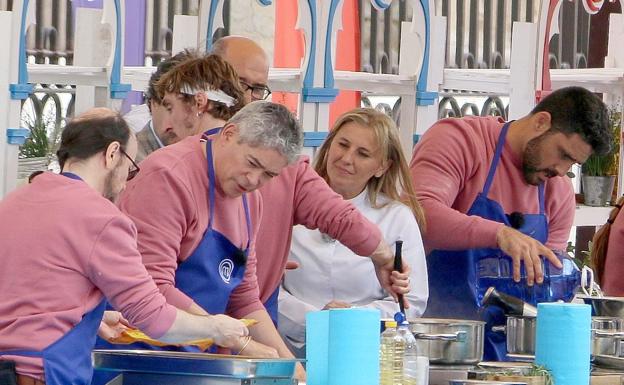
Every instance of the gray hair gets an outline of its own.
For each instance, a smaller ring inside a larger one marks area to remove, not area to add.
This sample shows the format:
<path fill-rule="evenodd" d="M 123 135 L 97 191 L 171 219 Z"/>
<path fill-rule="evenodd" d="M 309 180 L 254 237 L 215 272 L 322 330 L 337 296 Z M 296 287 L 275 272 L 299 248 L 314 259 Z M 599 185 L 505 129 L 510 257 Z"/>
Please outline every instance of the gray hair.
<path fill-rule="evenodd" d="M 266 101 L 254 101 L 243 108 L 234 115 L 227 123 L 237 125 L 239 131 L 240 141 L 254 147 L 260 146 L 276 150 L 287 159 L 289 164 L 294 163 L 300 154 L 303 142 L 303 133 L 298 121 L 287 108 L 282 105 Z"/>

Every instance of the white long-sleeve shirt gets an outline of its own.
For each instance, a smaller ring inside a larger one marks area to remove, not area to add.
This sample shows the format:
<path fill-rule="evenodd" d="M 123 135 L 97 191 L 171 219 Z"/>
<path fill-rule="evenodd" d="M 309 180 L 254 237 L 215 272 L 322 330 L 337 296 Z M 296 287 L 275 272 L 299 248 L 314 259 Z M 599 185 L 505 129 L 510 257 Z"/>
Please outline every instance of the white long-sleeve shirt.
<path fill-rule="evenodd" d="M 376 308 L 380 310 L 382 318 L 392 318 L 399 309 L 398 305 L 380 286 L 370 259 L 358 256 L 339 242 L 331 239 L 317 230 L 310 230 L 302 226 L 296 226 L 293 231 L 292 243 L 289 259 L 300 263 L 300 268 L 286 271 L 279 297 L 279 331 L 296 351 L 300 351 L 305 342 L 305 316 L 308 311 L 317 311 L 333 300 L 346 302 L 358 307 Z M 421 316 L 425 309 L 428 297 L 428 286 L 426 262 L 420 230 L 413 214 L 407 206 L 398 202 L 393 202 L 379 209 L 372 208 L 367 196 L 367 189 L 350 201 L 362 212 L 366 218 L 378 225 L 386 241 L 393 247 L 397 240 L 403 240 L 402 259 L 411 267 L 410 283 L 411 291 L 406 295 L 411 307 L 406 310 L 408 319 Z M 378 202 L 387 202 L 387 197 L 379 196 Z"/>

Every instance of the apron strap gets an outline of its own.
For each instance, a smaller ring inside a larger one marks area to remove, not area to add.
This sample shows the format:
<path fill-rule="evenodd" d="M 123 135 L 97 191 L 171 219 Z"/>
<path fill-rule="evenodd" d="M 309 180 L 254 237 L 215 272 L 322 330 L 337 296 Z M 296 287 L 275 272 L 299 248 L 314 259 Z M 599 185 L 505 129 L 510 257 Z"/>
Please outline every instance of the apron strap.
<path fill-rule="evenodd" d="M 538 191 L 539 209 L 539 214 L 544 215 L 545 213 L 545 198 L 544 187 L 544 183 L 540 183 L 538 187 Z"/>
<path fill-rule="evenodd" d="M 212 142 L 210 139 L 206 139 L 206 148 L 208 172 L 209 184 L 209 219 L 208 228 L 212 230 L 215 202 L 215 181 L 216 179 L 214 170 L 212 148 Z M 249 249 L 252 233 L 252 227 L 249 209 L 247 199 L 247 195 L 244 193 L 242 197 L 245 214 L 248 237 L 247 245 L 245 251 Z M 204 135 L 210 135 L 219 131 L 222 128 L 217 128 L 206 131 Z"/>
<path fill-rule="evenodd" d="M 201 139 L 206 140 L 210 139 L 208 137 L 215 134 L 219 133 L 221 131 L 222 127 L 215 127 L 217 128 L 210 129 L 204 132 L 202 135 Z"/>
<path fill-rule="evenodd" d="M 63 172 L 60 174 L 66 177 L 71 179 L 78 180 L 82 181 L 82 178 L 76 174 L 69 172 Z"/>
<path fill-rule="evenodd" d="M 209 192 L 209 216 L 208 229 L 212 229 L 213 218 L 214 214 L 215 202 L 215 174 L 213 164 L 213 156 L 212 151 L 211 140 L 207 139 L 206 142 L 207 166 L 208 166 Z"/>
<path fill-rule="evenodd" d="M 39 351 L 27 350 L 23 350 L 15 349 L 17 350 L 1 351 L 0 352 L 0 356 L 5 355 L 25 356 L 28 357 L 42 357 L 43 353 L 43 352 Z"/>
<path fill-rule="evenodd" d="M 247 198 L 247 194 L 243 194 L 242 198 L 243 202 L 243 205 L 245 213 L 246 223 L 248 235 L 248 239 L 245 251 L 246 252 L 249 250 L 252 233 L 252 225 L 249 210 Z"/>
<path fill-rule="evenodd" d="M 486 181 L 484 185 L 482 194 L 487 197 L 490 188 L 493 182 L 493 179 L 501 156 L 509 126 L 510 122 L 504 123 L 504 125 L 499 136 L 496 147 L 493 159 L 492 160 Z"/>

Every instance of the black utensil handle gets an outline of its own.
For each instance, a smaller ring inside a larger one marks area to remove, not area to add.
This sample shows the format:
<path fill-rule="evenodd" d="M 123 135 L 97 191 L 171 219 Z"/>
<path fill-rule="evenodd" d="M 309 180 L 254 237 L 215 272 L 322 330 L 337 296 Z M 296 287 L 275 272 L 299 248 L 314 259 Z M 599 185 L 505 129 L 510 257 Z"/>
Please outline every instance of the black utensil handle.
<path fill-rule="evenodd" d="M 399 240 L 395 243 L 396 249 L 395 247 L 394 266 L 394 270 L 401 272 L 402 272 L 402 247 L 403 241 Z"/>
<path fill-rule="evenodd" d="M 395 247 L 394 266 L 394 270 L 401 272 L 402 272 L 402 247 L 403 241 L 399 240 L 395 243 L 396 249 Z M 405 316 L 405 311 L 404 307 L 403 296 L 402 294 L 397 294 L 400 310 L 400 312 L 404 314 Z"/>

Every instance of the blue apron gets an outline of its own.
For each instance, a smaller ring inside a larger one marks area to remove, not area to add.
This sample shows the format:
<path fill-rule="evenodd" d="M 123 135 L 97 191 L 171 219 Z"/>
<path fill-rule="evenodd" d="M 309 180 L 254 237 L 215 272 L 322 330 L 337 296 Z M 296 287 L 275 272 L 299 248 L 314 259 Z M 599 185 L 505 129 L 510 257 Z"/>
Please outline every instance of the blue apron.
<path fill-rule="evenodd" d="M 535 305 L 539 302 L 549 302 L 561 299 L 569 301 L 574 293 L 577 277 L 569 260 L 564 260 L 564 269 L 560 270 L 542 260 L 544 271 L 544 284 L 527 287 L 523 264 L 521 270 L 521 281 L 517 283 L 513 281 L 512 260 L 498 248 L 484 248 L 455 251 L 434 250 L 427 257 L 430 291 L 428 305 L 425 313 L 425 317 L 454 318 L 480 320 L 486 321 L 485 334 L 484 360 L 507 360 L 505 334 L 491 331 L 492 326 L 505 324 L 505 316 L 502 309 L 492 306 L 480 310 L 480 303 L 487 288 L 493 286 L 499 291 L 513 295 Z M 503 150 L 509 123 L 506 123 L 500 133 L 495 152 L 482 192 L 476 198 L 467 214 L 503 223 L 511 227 L 510 219 L 497 201 L 487 198 Z M 544 211 L 544 187 L 542 183 L 538 186 L 539 214 L 523 214 L 524 222 L 517 230 L 543 243 L 548 240 L 548 224 Z"/>
<path fill-rule="evenodd" d="M 198 305 L 211 314 L 224 314 L 226 309 L 231 293 L 243 281 L 251 235 L 251 222 L 246 194 L 242 196 L 242 200 L 245 213 L 248 236 L 248 241 L 244 251 L 230 242 L 224 235 L 213 229 L 213 220 L 215 208 L 215 186 L 216 180 L 214 171 L 211 140 L 206 140 L 209 186 L 209 206 L 210 210 L 208 226 L 200 243 L 191 256 L 179 265 L 176 271 L 175 286 L 195 301 Z"/>
<path fill-rule="evenodd" d="M 248 236 L 246 249 L 242 250 L 231 243 L 224 235 L 213 229 L 213 222 L 215 203 L 215 186 L 216 180 L 214 171 L 211 141 L 206 139 L 206 149 L 208 168 L 209 190 L 208 196 L 210 209 L 208 226 L 199 244 L 192 254 L 183 262 L 178 265 L 175 276 L 175 287 L 190 297 L 193 301 L 210 314 L 224 314 L 232 292 L 243 280 L 252 230 L 250 217 L 246 195 L 241 196 L 245 213 Z M 182 347 L 169 346 L 163 347 L 158 347 L 140 342 L 127 345 L 113 344 L 99 337 L 96 346 L 100 349 L 141 349 L 196 352 L 201 352 L 198 348 L 192 346 Z M 106 375 L 96 371 L 95 384 L 105 383 L 102 378 Z M 215 352 L 217 347 L 213 347 L 210 351 Z M 207 134 L 215 133 L 210 130 Z M 113 378 L 108 374 L 107 379 Z"/>
<path fill-rule="evenodd" d="M 278 299 L 280 287 L 278 286 L 267 300 L 263 304 L 275 326 L 277 327 L 278 323 Z M 218 133 L 221 129 L 221 127 L 217 128 L 214 128 L 205 132 L 202 136 L 202 139 L 208 139 L 212 135 Z"/>
<path fill-rule="evenodd" d="M 96 307 L 84 315 L 81 321 L 59 339 L 40 351 L 30 350 L 22 350 L 0 351 L 0 355 L 7 355 L 37 357 L 42 358 L 46 385 L 87 385 L 91 383 L 92 370 L 91 351 L 94 345 L 97 332 L 105 309 L 106 301 L 102 300 Z M 70 173 L 63 173 L 63 175 L 72 179 L 81 180 L 77 175 Z"/>

